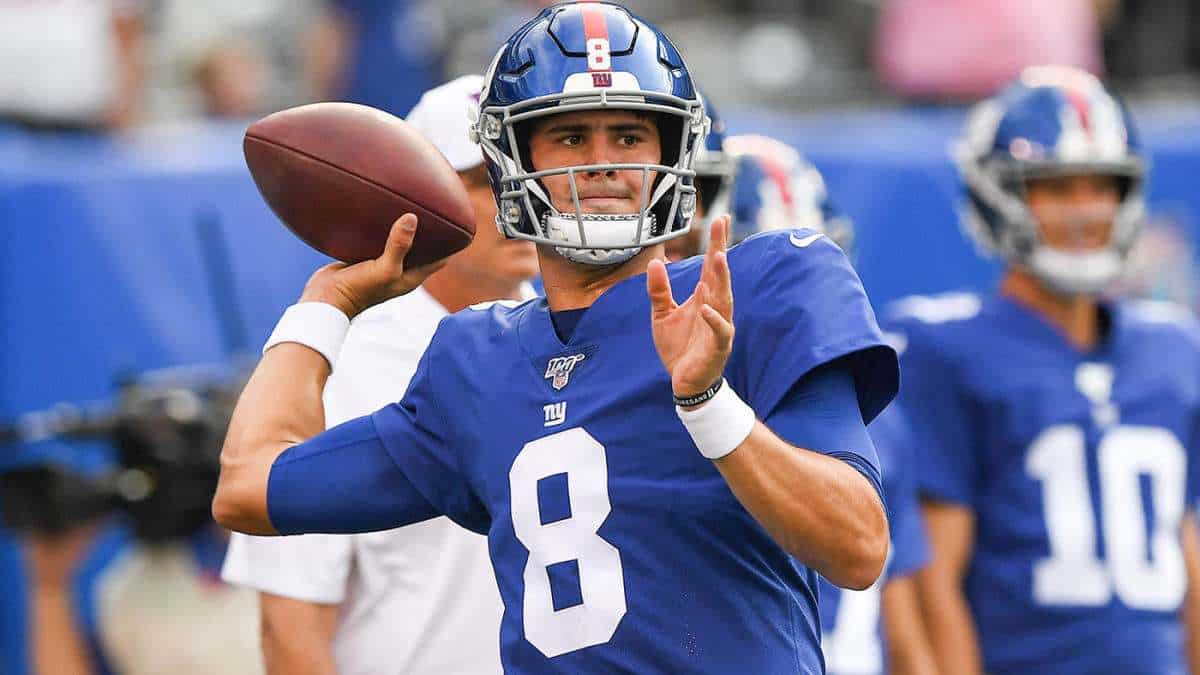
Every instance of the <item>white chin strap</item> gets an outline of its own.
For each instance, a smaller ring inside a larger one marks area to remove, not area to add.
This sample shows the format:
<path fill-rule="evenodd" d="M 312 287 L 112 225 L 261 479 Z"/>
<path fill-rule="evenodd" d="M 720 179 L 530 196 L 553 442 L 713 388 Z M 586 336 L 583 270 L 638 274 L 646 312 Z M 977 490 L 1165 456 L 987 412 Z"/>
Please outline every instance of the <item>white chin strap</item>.
<path fill-rule="evenodd" d="M 1092 295 L 1102 291 L 1119 277 L 1123 268 L 1123 259 L 1112 247 L 1086 252 L 1068 252 L 1042 245 L 1036 248 L 1029 259 L 1029 267 L 1038 277 L 1055 290 L 1061 293 L 1072 295 Z"/>
<path fill-rule="evenodd" d="M 567 217 L 548 214 L 542 219 L 547 238 L 575 246 L 554 247 L 558 253 L 572 262 L 599 266 L 621 264 L 641 252 L 642 247 L 613 248 L 631 242 L 649 239 L 654 228 L 655 218 L 653 214 L 647 213 L 641 224 L 642 232 L 638 232 L 640 216 L 636 214 L 620 215 L 589 214 L 582 218 L 583 229 L 587 234 L 587 244 L 597 248 L 582 248 L 584 242 L 580 239 L 580 220 L 574 217 Z"/>

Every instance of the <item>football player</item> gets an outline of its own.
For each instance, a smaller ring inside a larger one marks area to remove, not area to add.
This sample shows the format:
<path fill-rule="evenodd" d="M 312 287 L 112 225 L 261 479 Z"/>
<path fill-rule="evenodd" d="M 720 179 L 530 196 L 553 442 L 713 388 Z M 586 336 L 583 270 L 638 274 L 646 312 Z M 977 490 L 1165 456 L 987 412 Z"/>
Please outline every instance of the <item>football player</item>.
<path fill-rule="evenodd" d="M 714 222 L 706 255 L 666 268 L 661 243 L 688 230 L 696 207 L 691 161 L 707 130 L 707 118 L 683 60 L 661 31 L 611 3 L 581 2 L 551 6 L 513 34 L 488 68 L 475 131 L 488 161 L 504 234 L 536 242 L 546 298 L 478 307 L 443 319 L 401 401 L 323 433 L 320 396 L 350 314 L 418 285 L 430 269 L 402 267 L 417 224 L 411 213 L 398 219 L 382 257 L 352 266 L 330 265 L 313 274 L 299 303 L 286 311 L 239 403 L 230 427 L 214 509 L 220 523 L 251 533 L 349 532 L 385 529 L 442 515 L 486 535 L 504 608 L 500 639 L 503 668 L 509 673 L 822 672 L 817 611 L 817 573 L 844 587 L 867 588 L 881 572 L 889 542 L 878 465 L 865 425 L 888 403 L 899 383 L 895 352 L 884 344 L 859 280 L 837 245 L 806 230 L 762 234 L 727 252 L 728 218 Z"/>
<path fill-rule="evenodd" d="M 917 502 L 912 441 L 904 415 L 894 402 L 868 427 L 882 468 L 884 494 L 887 498 L 892 538 L 891 554 L 883 577 L 866 591 L 845 591 L 822 579 L 820 593 L 822 640 L 827 670 L 832 675 L 876 675 L 887 672 L 911 675 L 936 673 L 936 665 L 920 613 L 913 575 L 928 561 L 928 547 Z M 823 232 L 848 253 L 854 240 L 853 223 L 833 205 L 820 172 L 792 147 L 776 139 L 758 135 L 735 135 L 728 138 L 723 147 L 738 168 L 732 190 L 732 238 L 735 242 L 761 232 L 798 227 Z"/>
<path fill-rule="evenodd" d="M 1196 646 L 1194 626 L 1185 630 L 1180 614 L 1195 595 L 1196 540 L 1190 505 L 1195 504 L 1200 393 L 1200 331 L 1181 309 L 1104 299 L 1103 290 L 1118 277 L 1142 222 L 1145 164 L 1130 115 L 1096 78 L 1081 71 L 1047 67 L 1026 70 L 1013 85 L 975 110 L 958 153 L 976 239 L 1005 259 L 1006 270 L 996 296 L 955 295 L 901 300 L 895 307 L 896 326 L 906 341 L 903 397 L 923 456 L 918 476 L 934 560 L 918 577 L 926 617 L 943 672 L 959 674 L 1104 673 L 1172 675 L 1188 672 L 1185 643 Z"/>
<path fill-rule="evenodd" d="M 734 162 L 736 173 L 731 193 L 732 239 L 735 243 L 755 234 L 775 230 L 801 228 L 821 232 L 845 251 L 850 251 L 853 244 L 854 230 L 849 218 L 834 206 L 821 173 L 794 148 L 780 140 L 756 134 L 741 134 L 728 137 L 724 145 L 725 153 Z"/>

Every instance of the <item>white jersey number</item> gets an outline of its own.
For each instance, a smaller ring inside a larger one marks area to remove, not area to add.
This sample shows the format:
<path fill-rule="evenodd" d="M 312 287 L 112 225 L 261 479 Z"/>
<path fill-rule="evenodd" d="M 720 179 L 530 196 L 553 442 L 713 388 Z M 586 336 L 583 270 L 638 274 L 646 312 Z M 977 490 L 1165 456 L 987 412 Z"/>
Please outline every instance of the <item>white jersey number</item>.
<path fill-rule="evenodd" d="M 1030 447 L 1025 464 L 1027 473 L 1042 483 L 1044 509 L 1051 555 L 1033 565 L 1033 597 L 1043 605 L 1097 606 L 1107 604 L 1114 592 L 1125 605 L 1134 609 L 1169 611 L 1176 609 L 1184 596 L 1187 580 L 1178 533 L 1185 506 L 1186 452 L 1176 436 L 1164 428 L 1119 425 L 1106 433 L 1098 446 L 1100 524 L 1105 538 L 1106 561 L 1098 558 L 1096 521 L 1087 476 L 1084 432 L 1079 426 L 1061 425 L 1044 430 Z M 1141 477 L 1148 477 L 1154 517 L 1148 528 L 1141 492 Z"/>
<path fill-rule="evenodd" d="M 517 456 L 510 470 L 511 516 L 516 536 L 530 552 L 524 571 L 524 628 L 526 639 L 548 658 L 609 641 L 627 610 L 621 559 L 617 549 L 597 534 L 611 510 L 607 481 L 608 475 L 605 448 L 583 428 L 573 428 L 527 443 Z M 582 603 L 555 611 L 553 605 L 548 566 L 569 561 L 577 562 Z M 566 474 L 570 517 L 544 524 L 538 502 L 538 481 L 559 474 Z"/>

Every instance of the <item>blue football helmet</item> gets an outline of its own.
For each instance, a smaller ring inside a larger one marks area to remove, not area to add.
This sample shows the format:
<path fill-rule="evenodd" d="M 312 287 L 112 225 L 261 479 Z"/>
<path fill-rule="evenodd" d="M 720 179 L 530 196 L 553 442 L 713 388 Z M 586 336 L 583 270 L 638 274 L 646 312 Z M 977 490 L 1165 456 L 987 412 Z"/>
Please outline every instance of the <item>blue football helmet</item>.
<path fill-rule="evenodd" d="M 992 99 L 979 104 L 971 114 L 964 139 L 959 144 L 954 155 L 968 192 L 967 230 L 981 246 L 1030 271 L 1051 288 L 1065 294 L 1094 294 L 1104 289 L 1121 275 L 1128 255 L 1142 227 L 1145 213 L 1144 182 L 1146 167 L 1133 122 L 1126 108 L 1091 73 L 1063 67 L 1026 68 L 1017 81 Z M 1095 250 L 1076 252 L 1053 248 L 1042 241 L 1039 226 L 1024 197 L 1028 179 L 1072 175 L 1112 175 L 1120 180 L 1122 198 L 1112 224 L 1109 245 Z"/>
<path fill-rule="evenodd" d="M 733 219 L 731 241 L 737 242 L 759 232 L 781 229 L 806 228 L 822 232 L 844 250 L 849 251 L 853 243 L 854 230 L 852 221 L 835 207 L 828 194 L 824 180 L 819 171 L 791 146 L 773 138 L 752 134 L 730 136 L 725 142 L 725 153 L 737 162 L 737 174 L 734 184 L 731 208 Z"/>
<path fill-rule="evenodd" d="M 475 111 L 471 135 L 482 146 L 498 207 L 497 225 L 505 236 L 552 245 L 562 256 L 579 263 L 608 265 L 625 262 L 643 248 L 687 233 L 696 209 L 693 161 L 709 129 L 709 119 L 683 60 L 669 39 L 658 29 L 620 6 L 605 2 L 587 1 L 550 6 L 521 28 L 502 46 L 486 72 L 479 108 Z M 528 160 L 530 121 L 560 113 L 606 109 L 625 110 L 653 114 L 660 132 L 663 156 L 659 164 L 616 164 L 582 165 L 535 171 Z M 646 180 L 638 212 L 628 214 L 585 214 L 579 204 L 576 174 L 591 170 L 640 170 Z M 553 175 L 567 175 L 575 201 L 574 210 L 558 210 L 540 180 Z"/>
<path fill-rule="evenodd" d="M 710 121 L 710 130 L 694 161 L 695 179 L 699 202 L 705 215 L 705 224 L 730 211 L 730 203 L 737 166 L 735 159 L 723 151 L 727 132 L 725 123 L 710 99 L 704 99 L 705 109 Z"/>

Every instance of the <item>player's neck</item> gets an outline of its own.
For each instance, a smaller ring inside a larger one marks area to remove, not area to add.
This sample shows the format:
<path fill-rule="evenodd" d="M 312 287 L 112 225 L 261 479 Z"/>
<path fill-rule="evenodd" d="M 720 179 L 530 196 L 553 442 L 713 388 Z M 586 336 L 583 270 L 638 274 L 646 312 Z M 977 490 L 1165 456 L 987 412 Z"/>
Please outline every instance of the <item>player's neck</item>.
<path fill-rule="evenodd" d="M 570 262 L 547 245 L 538 245 L 539 263 L 548 304 L 552 311 L 587 308 L 607 290 L 620 281 L 646 272 L 649 262 L 656 258 L 665 260 L 665 251 L 662 244 L 646 248 L 623 264 L 607 266 L 592 266 Z"/>
<path fill-rule="evenodd" d="M 506 299 L 517 300 L 521 299 L 521 282 L 480 277 L 470 277 L 449 266 L 428 277 L 422 287 L 439 304 L 449 313 L 454 313 L 481 302 Z"/>
<path fill-rule="evenodd" d="M 1099 305 L 1094 297 L 1086 295 L 1065 295 L 1054 292 L 1025 269 L 1012 268 L 1006 274 L 1000 285 L 1000 293 L 1040 315 L 1061 332 L 1071 345 L 1082 351 L 1089 351 L 1097 346 L 1101 337 L 1100 328 Z"/>

